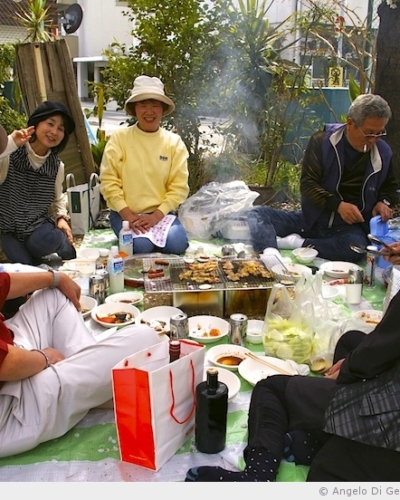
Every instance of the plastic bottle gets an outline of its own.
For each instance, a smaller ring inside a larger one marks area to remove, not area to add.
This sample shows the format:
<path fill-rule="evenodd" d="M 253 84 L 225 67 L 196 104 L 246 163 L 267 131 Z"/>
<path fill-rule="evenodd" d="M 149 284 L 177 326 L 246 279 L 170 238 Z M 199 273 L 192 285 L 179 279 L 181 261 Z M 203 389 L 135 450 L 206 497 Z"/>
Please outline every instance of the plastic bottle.
<path fill-rule="evenodd" d="M 107 267 L 107 263 L 109 254 L 109 251 L 106 249 L 100 249 L 99 252 L 99 256 L 97 260 L 96 261 L 96 270 L 100 269 L 104 269 Z"/>
<path fill-rule="evenodd" d="M 133 232 L 129 226 L 129 222 L 124 220 L 122 223 L 122 227 L 119 233 L 119 252 L 126 254 L 127 257 L 132 257 L 133 253 Z"/>
<path fill-rule="evenodd" d="M 111 294 L 123 292 L 124 290 L 124 262 L 121 256 L 119 255 L 117 246 L 112 246 L 110 251 L 108 260 L 107 265 L 107 269 L 109 274 L 110 286 L 110 292 Z"/>
<path fill-rule="evenodd" d="M 196 403 L 195 426 L 195 444 L 199 452 L 211 454 L 217 453 L 221 451 L 225 448 L 226 440 L 227 415 L 228 403 L 228 387 L 223 383 L 218 381 L 218 370 L 210 367 L 207 371 L 207 380 L 199 384 L 196 388 Z"/>

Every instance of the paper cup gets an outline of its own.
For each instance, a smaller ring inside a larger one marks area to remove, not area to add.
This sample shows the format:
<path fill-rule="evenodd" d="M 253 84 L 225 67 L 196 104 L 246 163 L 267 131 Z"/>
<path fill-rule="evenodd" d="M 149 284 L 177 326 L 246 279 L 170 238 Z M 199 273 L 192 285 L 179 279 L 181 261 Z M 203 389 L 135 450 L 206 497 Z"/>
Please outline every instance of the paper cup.
<path fill-rule="evenodd" d="M 362 295 L 362 284 L 346 284 L 346 299 L 349 305 L 350 304 L 359 304 L 361 303 Z"/>

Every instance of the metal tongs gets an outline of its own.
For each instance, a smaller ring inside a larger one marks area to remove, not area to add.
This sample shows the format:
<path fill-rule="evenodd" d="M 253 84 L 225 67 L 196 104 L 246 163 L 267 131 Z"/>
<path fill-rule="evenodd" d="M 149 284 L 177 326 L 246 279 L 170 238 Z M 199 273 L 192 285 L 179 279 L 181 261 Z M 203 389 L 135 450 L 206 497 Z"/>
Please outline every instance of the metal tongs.
<path fill-rule="evenodd" d="M 293 276 L 287 268 L 282 260 L 277 256 L 273 254 L 263 254 L 259 257 L 265 265 L 269 271 L 274 272 L 274 274 L 279 274 L 279 280 L 286 280 L 292 282 L 294 285 L 294 280 Z M 280 266 L 279 273 L 276 273 L 271 269 L 276 266 Z"/>
<path fill-rule="evenodd" d="M 364 253 L 370 252 L 377 255 L 382 255 L 382 253 L 378 250 L 367 250 L 367 246 L 356 243 L 352 243 L 354 244 L 350 244 L 350 248 L 357 253 L 362 254 L 366 254 Z M 370 234 L 367 236 L 371 243 L 385 247 L 388 250 L 388 254 L 391 258 L 394 254 L 390 246 L 386 243 L 377 237 Z"/>
<path fill-rule="evenodd" d="M 388 250 L 388 254 L 391 258 L 394 254 L 392 248 L 386 243 L 377 237 L 371 234 L 368 234 L 368 238 L 371 242 L 372 243 L 383 246 L 385 248 Z"/>

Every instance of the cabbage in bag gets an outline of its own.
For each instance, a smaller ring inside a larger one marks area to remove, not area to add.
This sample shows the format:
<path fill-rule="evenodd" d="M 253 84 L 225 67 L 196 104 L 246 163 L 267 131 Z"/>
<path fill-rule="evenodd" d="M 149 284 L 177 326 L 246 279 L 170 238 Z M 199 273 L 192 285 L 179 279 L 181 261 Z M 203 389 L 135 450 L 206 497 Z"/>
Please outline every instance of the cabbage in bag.
<path fill-rule="evenodd" d="M 273 286 L 267 305 L 267 309 L 264 322 L 263 331 L 263 344 L 266 355 L 273 356 L 284 360 L 289 359 L 301 364 L 310 362 L 310 358 L 313 347 L 313 336 L 314 314 L 313 304 L 309 301 L 305 301 L 300 304 L 291 298 L 285 286 L 278 284 Z"/>

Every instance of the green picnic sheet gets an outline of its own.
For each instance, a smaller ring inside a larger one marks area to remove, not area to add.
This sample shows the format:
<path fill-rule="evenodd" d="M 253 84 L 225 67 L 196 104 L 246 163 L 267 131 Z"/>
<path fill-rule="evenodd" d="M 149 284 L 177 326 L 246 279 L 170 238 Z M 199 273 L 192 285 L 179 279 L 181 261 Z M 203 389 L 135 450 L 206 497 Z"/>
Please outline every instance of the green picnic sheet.
<path fill-rule="evenodd" d="M 227 441 L 226 447 L 220 454 L 208 455 L 197 452 L 192 435 L 182 447 L 157 473 L 132 464 L 120 461 L 118 443 L 113 408 L 94 409 L 78 424 L 61 438 L 45 443 L 28 452 L 7 458 L 0 459 L 0 481 L 24 482 L 82 481 L 99 482 L 140 481 L 154 482 L 158 481 L 169 482 L 183 481 L 188 468 L 201 465 L 218 465 L 232 470 L 244 468 L 242 453 L 247 441 L 247 418 L 252 386 L 238 374 L 241 384 L 240 392 L 229 402 Z M 351 311 L 373 309 L 381 310 L 385 293 L 385 289 L 381 280 L 381 271 L 378 267 L 375 287 L 364 287 L 362 304 L 348 307 L 342 296 L 334 300 L 348 310 L 350 316 Z M 304 482 L 307 475 L 308 467 L 296 465 L 283 461 L 279 469 L 277 482 Z M 97 247 L 108 248 L 117 240 L 111 230 L 93 230 L 86 235 L 82 243 L 83 248 Z M 210 241 L 190 241 L 189 252 L 196 252 L 200 246 L 205 252 L 218 254 L 221 245 L 229 242 L 218 240 Z M 263 355 L 263 346 L 246 343 L 246 347 Z M 234 245 L 237 250 L 250 249 L 248 245 L 238 243 Z M 290 256 L 290 251 L 284 251 L 284 256 Z M 217 344 L 207 344 L 207 349 Z M 227 342 L 221 339 L 219 343 Z"/>

